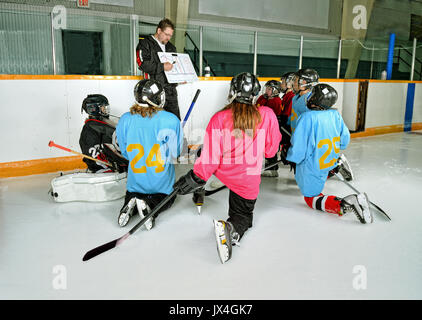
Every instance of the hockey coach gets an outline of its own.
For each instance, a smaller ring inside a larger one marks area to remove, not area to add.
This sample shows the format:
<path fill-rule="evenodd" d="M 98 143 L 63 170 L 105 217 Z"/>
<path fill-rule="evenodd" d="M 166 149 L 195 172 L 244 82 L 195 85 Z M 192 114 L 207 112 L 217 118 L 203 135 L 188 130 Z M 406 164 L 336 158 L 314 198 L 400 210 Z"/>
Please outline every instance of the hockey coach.
<path fill-rule="evenodd" d="M 167 19 L 163 19 L 158 24 L 154 35 L 150 35 L 140 39 L 136 49 L 137 63 L 140 70 L 143 71 L 145 79 L 153 79 L 161 83 L 165 89 L 166 101 L 164 107 L 165 110 L 174 114 L 180 119 L 180 112 L 178 104 L 177 92 L 176 88 L 177 84 L 171 84 L 168 82 L 164 71 L 170 71 L 174 65 L 168 62 L 162 63 L 159 58 L 157 52 L 176 52 L 176 48 L 173 44 L 169 42 L 173 35 L 175 27 L 171 20 Z"/>

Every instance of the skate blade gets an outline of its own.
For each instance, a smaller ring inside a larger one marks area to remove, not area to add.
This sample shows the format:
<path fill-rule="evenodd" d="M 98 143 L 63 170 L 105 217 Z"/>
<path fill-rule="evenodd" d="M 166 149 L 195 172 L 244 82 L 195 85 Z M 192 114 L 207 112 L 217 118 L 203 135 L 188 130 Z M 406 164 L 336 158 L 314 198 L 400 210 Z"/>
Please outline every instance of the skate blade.
<path fill-rule="evenodd" d="M 373 223 L 373 215 L 370 209 L 369 204 L 369 200 L 367 195 L 365 194 L 367 193 L 362 193 L 357 196 L 358 197 L 358 201 L 361 206 L 363 209 L 363 218 L 366 224 L 367 223 Z"/>
<path fill-rule="evenodd" d="M 222 227 L 220 222 L 216 220 L 213 220 L 214 226 L 215 237 L 217 246 L 217 250 L 221 263 L 224 264 L 228 259 L 228 248 L 224 244 L 222 241 L 225 241 L 225 235 L 223 227 Z"/>
<path fill-rule="evenodd" d="M 143 211 L 147 209 L 147 206 L 144 200 L 136 199 L 136 203 L 139 215 L 141 217 L 141 221 L 145 216 L 143 213 Z M 144 225 L 147 231 L 151 230 L 153 226 L 152 223 L 152 218 L 151 218 L 147 220 Z"/>
<path fill-rule="evenodd" d="M 126 211 L 126 213 L 121 213 L 119 216 L 118 223 L 120 227 L 122 227 L 126 226 L 129 221 L 129 215 Z"/>

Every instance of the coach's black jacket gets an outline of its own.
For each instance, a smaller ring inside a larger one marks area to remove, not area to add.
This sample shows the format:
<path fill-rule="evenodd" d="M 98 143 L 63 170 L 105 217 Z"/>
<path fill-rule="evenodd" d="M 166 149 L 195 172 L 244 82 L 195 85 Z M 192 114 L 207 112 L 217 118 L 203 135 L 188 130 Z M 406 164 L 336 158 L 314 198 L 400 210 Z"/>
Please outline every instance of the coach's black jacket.
<path fill-rule="evenodd" d="M 137 58 L 137 62 L 139 69 L 145 73 L 145 78 L 150 78 L 156 80 L 162 84 L 165 90 L 167 97 L 168 95 L 172 96 L 176 95 L 176 88 L 177 84 L 169 84 L 165 75 L 163 65 L 160 61 L 157 52 L 162 52 L 160 47 L 152 35 L 149 35 L 144 38 L 140 39 L 136 49 Z M 172 43 L 168 42 L 165 46 L 166 52 L 176 52 L 176 47 Z"/>

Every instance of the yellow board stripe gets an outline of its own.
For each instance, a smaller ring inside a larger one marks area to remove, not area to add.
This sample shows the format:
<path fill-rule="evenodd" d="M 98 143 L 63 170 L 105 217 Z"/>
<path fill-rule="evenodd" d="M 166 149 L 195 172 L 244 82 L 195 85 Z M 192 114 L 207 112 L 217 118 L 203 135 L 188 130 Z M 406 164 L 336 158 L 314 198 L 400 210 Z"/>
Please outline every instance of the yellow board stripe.
<path fill-rule="evenodd" d="M 82 157 L 78 156 L 72 156 L 70 157 L 65 157 L 51 158 L 32 160 L 20 161 L 12 162 L 0 163 L 0 178 L 23 176 L 55 172 L 65 171 L 69 171 L 77 169 L 85 169 L 87 168 L 86 164 L 82 161 Z"/>
<path fill-rule="evenodd" d="M 144 78 L 141 76 L 117 75 L 24 75 L 4 74 L 0 74 L 0 80 L 141 80 Z M 322 78 L 319 82 L 353 82 L 368 81 L 372 83 L 422 83 L 422 81 L 396 80 L 384 80 L 362 79 L 348 79 L 326 78 Z M 204 81 L 230 81 L 233 77 L 198 77 L 199 80 Z M 280 80 L 280 77 L 259 77 L 259 81 Z"/>
<path fill-rule="evenodd" d="M 141 80 L 144 78 L 141 76 L 126 76 L 108 75 L 104 76 L 98 75 L 12 75 L 2 74 L 0 76 L 0 80 Z"/>

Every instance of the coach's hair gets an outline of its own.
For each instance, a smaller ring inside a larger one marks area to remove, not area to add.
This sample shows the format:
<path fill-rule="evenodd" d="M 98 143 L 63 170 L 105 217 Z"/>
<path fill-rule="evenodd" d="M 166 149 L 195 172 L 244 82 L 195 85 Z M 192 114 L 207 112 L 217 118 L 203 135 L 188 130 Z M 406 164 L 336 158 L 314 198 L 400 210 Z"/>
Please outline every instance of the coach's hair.
<path fill-rule="evenodd" d="M 163 32 L 167 27 L 170 27 L 173 31 L 175 28 L 175 27 L 173 23 L 170 19 L 164 18 L 158 24 L 156 29 L 156 33 L 160 28 Z"/>

